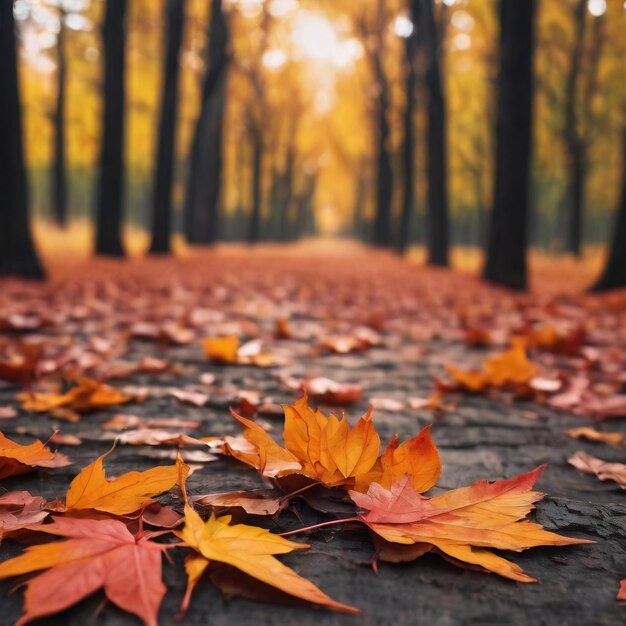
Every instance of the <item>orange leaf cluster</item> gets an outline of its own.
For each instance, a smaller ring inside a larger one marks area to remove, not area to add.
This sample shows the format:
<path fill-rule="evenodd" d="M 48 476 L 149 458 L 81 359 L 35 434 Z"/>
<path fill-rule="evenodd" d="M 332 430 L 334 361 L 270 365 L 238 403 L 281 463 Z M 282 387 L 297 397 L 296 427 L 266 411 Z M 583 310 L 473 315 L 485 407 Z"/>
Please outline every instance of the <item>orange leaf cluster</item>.
<path fill-rule="evenodd" d="M 350 426 L 345 415 L 340 419 L 333 414 L 326 415 L 319 410 L 314 410 L 309 406 L 306 395 L 293 404 L 285 406 L 284 448 L 280 445 L 257 424 L 234 413 L 234 417 L 246 428 L 241 437 L 225 437 L 224 451 L 241 461 L 256 468 L 268 477 L 279 477 L 294 474 L 300 474 L 328 486 L 346 486 L 365 491 L 372 481 L 389 486 L 400 476 L 410 475 L 413 487 L 420 492 L 429 490 L 436 482 L 441 472 L 441 463 L 437 449 L 432 441 L 428 427 L 410 441 L 399 444 L 396 436 L 380 455 L 381 442 L 371 419 L 371 410 L 360 418 L 354 426 Z"/>

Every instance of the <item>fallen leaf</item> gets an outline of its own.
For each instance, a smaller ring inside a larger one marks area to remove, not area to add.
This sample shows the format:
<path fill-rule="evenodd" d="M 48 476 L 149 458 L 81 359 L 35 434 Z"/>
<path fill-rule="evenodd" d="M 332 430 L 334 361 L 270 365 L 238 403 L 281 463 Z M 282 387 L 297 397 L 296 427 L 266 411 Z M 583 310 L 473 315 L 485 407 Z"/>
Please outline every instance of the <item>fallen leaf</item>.
<path fill-rule="evenodd" d="M 137 616 L 148 626 L 157 626 L 157 613 L 165 593 L 165 587 L 162 581 L 162 555 L 168 546 L 150 541 L 148 533 L 132 535 L 123 522 L 111 519 L 103 520 L 57 518 L 51 524 L 40 526 L 39 530 L 65 538 L 65 540 L 31 546 L 20 555 L 0 564 L 0 580 L 46 570 L 27 580 L 24 603 L 24 613 L 15 626 L 21 626 L 32 620 L 55 614 L 72 606 L 102 588 L 107 598 L 118 607 Z"/>
<path fill-rule="evenodd" d="M 225 437 L 224 452 L 261 471 L 264 476 L 276 479 L 298 473 L 329 487 L 344 486 L 365 490 L 372 481 L 382 481 L 386 484 L 399 476 L 409 474 L 417 489 L 427 490 L 434 484 L 441 470 L 438 452 L 430 437 L 429 429 L 425 429 L 416 437 L 399 445 L 395 436 L 379 459 L 380 439 L 371 420 L 371 409 L 351 428 L 345 415 L 340 420 L 333 414 L 326 415 L 320 411 L 311 409 L 306 395 L 292 405 L 285 405 L 284 448 L 275 442 L 259 425 L 230 411 L 245 428 L 243 435 L 238 437 Z"/>
<path fill-rule="evenodd" d="M 253 490 L 249 491 L 238 491 L 221 493 L 209 494 L 192 498 L 193 503 L 205 506 L 221 508 L 229 508 L 238 507 L 243 509 L 247 513 L 253 515 L 274 515 L 283 509 L 287 505 L 287 500 L 276 495 L 273 491 L 265 490 Z"/>
<path fill-rule="evenodd" d="M 565 432 L 569 437 L 589 440 L 589 441 L 605 443 L 612 446 L 622 447 L 626 447 L 626 435 L 615 432 L 601 432 L 589 427 L 580 427 L 566 430 Z"/>
<path fill-rule="evenodd" d="M 179 469 L 178 465 L 160 466 L 144 471 L 131 471 L 111 480 L 107 480 L 103 465 L 103 459 L 110 453 L 106 453 L 87 466 L 74 478 L 69 487 L 66 497 L 66 510 L 79 510 L 92 509 L 116 515 L 123 515 L 131 513 L 153 502 L 152 497 L 167 491 L 175 485 L 178 479 Z"/>
<path fill-rule="evenodd" d="M 132 400 L 132 396 L 103 383 L 92 379 L 82 378 L 77 384 L 65 393 L 47 392 L 22 392 L 18 396 L 24 410 L 36 412 L 47 412 L 61 408 L 66 408 L 80 413 L 109 407 L 125 403 Z"/>
<path fill-rule="evenodd" d="M 30 444 L 25 445 L 21 445 L 9 439 L 0 432 L 0 479 L 15 475 L 26 473 L 37 467 L 51 468 L 56 467 L 64 467 L 72 463 L 67 456 L 57 452 L 52 452 L 45 444 L 38 440 Z"/>
<path fill-rule="evenodd" d="M 146 418 L 128 414 L 115 414 L 108 420 L 99 427 L 104 430 L 121 430 L 143 428 L 170 428 L 193 429 L 201 425 L 199 421 L 177 418 Z"/>
<path fill-rule="evenodd" d="M 47 517 L 48 512 L 43 510 L 46 503 L 45 499 L 40 496 L 33 496 L 27 491 L 11 491 L 0 496 L 0 539 L 13 531 L 34 526 L 42 522 Z"/>
<path fill-rule="evenodd" d="M 568 459 L 568 462 L 577 469 L 585 473 L 595 474 L 598 479 L 603 481 L 610 480 L 616 482 L 622 489 L 626 489 L 626 465 L 621 463 L 611 463 L 592 456 L 582 451 L 578 451 Z"/>
<path fill-rule="evenodd" d="M 619 600 L 626 601 L 626 578 L 625 578 L 620 581 L 620 587 L 617 595 L 617 599 Z"/>
<path fill-rule="evenodd" d="M 304 379 L 298 383 L 298 389 L 306 393 L 315 400 L 324 404 L 330 404 L 338 406 L 344 406 L 352 404 L 356 402 L 362 397 L 363 389 L 360 384 L 350 383 L 340 383 L 330 379 L 322 377 L 315 377 L 317 378 Z"/>
<path fill-rule="evenodd" d="M 170 394 L 182 403 L 200 407 L 205 405 L 209 399 L 209 395 L 204 393 L 190 390 L 177 389 L 171 390 Z"/>
<path fill-rule="evenodd" d="M 518 566 L 491 552 L 488 548 L 519 551 L 542 545 L 561 545 L 591 543 L 587 540 L 564 537 L 545 530 L 539 525 L 524 519 L 543 494 L 531 490 L 544 467 L 540 468 L 512 479 L 492 482 L 479 481 L 468 487 L 452 490 L 431 498 L 423 497 L 412 489 L 409 477 L 402 478 L 387 490 L 375 483 L 371 485 L 367 493 L 349 492 L 355 504 L 366 511 L 359 518 L 375 533 L 388 542 L 410 546 L 417 544 L 430 544 L 446 555 L 462 563 L 476 566 L 520 582 L 531 582 L 535 580 L 523 572 Z"/>
<path fill-rule="evenodd" d="M 284 554 L 297 550 L 308 549 L 309 545 L 289 541 L 265 529 L 242 524 L 231 524 L 231 516 L 216 517 L 213 513 L 205 523 L 190 505 L 185 505 L 185 525 L 182 530 L 174 532 L 184 543 L 198 553 L 186 562 L 188 577 L 187 590 L 180 609 L 184 612 L 189 604 L 194 587 L 210 563 L 215 562 L 227 564 L 264 583 L 307 602 L 345 613 L 360 613 L 357 609 L 333 600 L 312 583 L 278 561 L 274 555 Z"/>
<path fill-rule="evenodd" d="M 483 362 L 483 370 L 462 370 L 452 365 L 447 365 L 447 370 L 459 387 L 472 393 L 481 393 L 491 388 L 500 389 L 504 388 L 513 390 L 521 394 L 527 390 L 532 379 L 536 377 L 538 372 L 538 366 L 529 360 L 526 353 L 524 342 L 520 340 L 512 341 L 512 347 L 506 352 L 486 358 Z"/>

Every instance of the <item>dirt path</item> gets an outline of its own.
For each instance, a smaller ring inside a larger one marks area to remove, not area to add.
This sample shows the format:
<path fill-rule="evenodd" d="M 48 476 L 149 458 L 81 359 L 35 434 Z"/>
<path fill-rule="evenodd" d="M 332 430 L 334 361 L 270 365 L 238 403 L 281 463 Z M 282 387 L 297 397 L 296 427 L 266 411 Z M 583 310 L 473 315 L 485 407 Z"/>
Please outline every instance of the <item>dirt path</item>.
<path fill-rule="evenodd" d="M 477 350 L 460 341 L 459 320 L 470 310 L 477 320 L 489 318 L 493 330 L 509 331 L 517 317 L 546 304 L 545 299 L 520 301 L 481 289 L 473 280 L 441 272 L 423 271 L 387 257 L 281 259 L 277 262 L 258 254 L 253 264 L 245 255 L 207 256 L 204 263 L 138 263 L 116 276 L 115 264 L 97 264 L 68 281 L 41 287 L 12 283 L 2 286 L 1 319 L 11 311 L 41 319 L 41 327 L 4 332 L 2 342 L 37 337 L 66 346 L 49 348 L 54 355 L 74 349 L 103 358 L 93 366 L 101 375 L 112 362 L 136 362 L 148 355 L 176 364 L 173 371 L 155 374 L 135 373 L 127 380 L 111 380 L 113 386 L 139 385 L 151 388 L 145 402 L 88 414 L 75 424 L 24 412 L 0 424 L 5 435 L 26 443 L 34 434 L 46 440 L 53 425 L 82 439 L 81 446 L 58 446 L 76 465 L 51 471 L 40 471 L 2 481 L 6 490 L 26 490 L 49 499 L 62 497 L 76 472 L 110 447 L 99 425 L 118 412 L 156 418 L 177 417 L 202 422 L 191 434 L 205 436 L 239 432 L 226 407 L 237 403 L 241 390 L 257 392 L 265 403 L 291 402 L 298 396 L 283 380 L 316 375 L 363 385 L 363 397 L 345 411 L 354 419 L 366 410 L 371 397 L 404 402 L 410 397 L 429 397 L 446 361 L 474 365 L 497 347 Z M 206 581 L 197 588 L 185 624 L 373 624 L 507 624 L 622 625 L 626 615 L 615 599 L 620 578 L 626 577 L 626 500 L 617 485 L 581 474 L 566 463 L 569 455 L 580 449 L 609 461 L 624 462 L 624 450 L 575 440 L 562 433 L 573 426 L 590 425 L 589 417 L 551 409 L 548 405 L 496 396 L 453 394 L 446 399 L 457 407 L 436 417 L 428 409 L 376 410 L 374 420 L 384 442 L 396 433 L 406 439 L 433 422 L 432 435 L 441 452 L 444 470 L 437 489 L 461 487 L 477 479 L 511 477 L 545 463 L 549 464 L 537 487 L 549 494 L 538 506 L 535 518 L 548 529 L 598 542 L 592 545 L 537 549 L 509 556 L 541 583 L 523 585 L 481 572 L 460 569 L 433 555 L 402 565 L 382 564 L 378 577 L 370 569 L 371 544 L 357 533 L 338 534 L 330 530 L 309 535 L 312 551 L 282 559 L 340 601 L 363 608 L 362 617 L 347 617 L 319 611 L 239 600 L 227 601 Z M 244 365 L 224 366 L 209 363 L 200 346 L 200 337 L 230 333 L 261 338 L 280 364 L 265 368 Z M 249 488 L 261 484 L 254 472 L 231 459 L 221 457 L 195 471 L 188 481 L 191 494 Z M 120 446 L 106 463 L 111 475 L 153 466 L 164 447 Z M 171 320 L 193 332 L 191 344 L 164 347 L 164 340 L 131 338 L 138 321 L 162 326 Z M 313 350 L 323 336 L 355 336 L 362 326 L 379 336 L 366 350 L 345 354 Z M 592 314 L 604 330 L 624 317 L 623 308 L 602 309 L 567 299 L 560 313 L 545 313 L 566 320 Z M 179 555 L 175 566 L 164 566 L 168 592 L 160 614 L 160 624 L 172 624 L 185 584 Z M 80 625 L 90 623 L 104 596 L 97 595 L 45 623 Z M 154 390 L 172 387 L 206 392 L 209 397 L 204 407 L 191 406 Z M 21 593 L 4 596 L 0 624 L 12 624 L 21 612 Z M 135 619 L 106 604 L 94 624 L 133 624 Z M 271 528 L 297 528 L 301 523 L 287 512 L 276 521 L 260 520 Z M 0 386 L 0 407 L 16 406 L 16 385 Z M 277 318 L 289 319 L 293 336 L 279 341 L 273 337 Z M 93 348 L 94 336 L 124 346 L 121 351 Z M 270 413 L 261 415 L 280 439 L 282 419 Z M 613 420 L 608 430 L 626 433 L 626 420 Z M 623 350 L 623 330 L 615 330 L 613 349 Z M 10 541 L 1 546 L 5 557 L 17 551 Z M 586 342 L 602 350 L 599 331 Z M 209 372 L 216 380 L 207 385 Z"/>

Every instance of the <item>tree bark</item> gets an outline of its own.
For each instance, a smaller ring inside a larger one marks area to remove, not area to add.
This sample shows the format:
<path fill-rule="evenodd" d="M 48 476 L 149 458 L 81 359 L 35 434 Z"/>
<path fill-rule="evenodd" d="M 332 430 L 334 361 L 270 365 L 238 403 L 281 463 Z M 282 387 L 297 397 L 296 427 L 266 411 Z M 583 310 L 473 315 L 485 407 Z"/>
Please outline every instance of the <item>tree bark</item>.
<path fill-rule="evenodd" d="M 426 60 L 426 70 L 425 81 L 428 100 L 427 149 L 427 232 L 428 263 L 432 265 L 448 266 L 448 201 L 447 176 L 446 112 L 440 65 L 440 38 L 435 17 L 434 0 L 421 0 L 420 5 L 419 27 Z"/>
<path fill-rule="evenodd" d="M 488 281 L 517 290 L 524 290 L 527 284 L 526 261 L 530 160 L 530 150 L 532 129 L 533 67 L 535 0 L 501 0 L 500 19 L 500 68 L 496 133 L 496 165 L 494 199 L 487 248 L 487 256 L 483 276 Z"/>
<path fill-rule="evenodd" d="M 125 23 L 127 0 L 106 0 L 103 31 L 104 57 L 104 109 L 102 131 L 102 143 L 100 163 L 100 177 L 97 210 L 96 239 L 96 254 L 113 256 L 124 256 L 121 238 L 123 212 L 124 162 L 125 82 Z"/>
<path fill-rule="evenodd" d="M 0 2 L 0 275 L 16 275 L 33 278 L 41 278 L 44 274 L 36 253 L 30 232 L 28 214 L 27 185 L 23 148 L 22 125 L 18 78 L 15 27 L 12 1 Z"/>
<path fill-rule="evenodd" d="M 209 43 L 207 68 L 204 80 L 200 115 L 196 125 L 191 152 L 184 210 L 185 218 L 185 232 L 188 242 L 194 244 L 210 244 L 216 240 L 218 233 L 219 205 L 223 158 L 222 152 L 224 115 L 229 61 L 228 50 L 229 33 L 222 5 L 222 0 L 213 0 L 211 4 L 208 38 Z"/>
<path fill-rule="evenodd" d="M 414 119 L 415 111 L 417 79 L 416 68 L 416 58 L 418 47 L 419 0 L 411 0 L 410 4 L 413 27 L 413 32 L 405 39 L 406 68 L 405 87 L 406 103 L 404 113 L 404 140 L 402 150 L 403 182 L 402 208 L 401 213 L 400 227 L 398 235 L 397 247 L 400 254 L 404 253 L 410 242 L 411 220 L 415 206 L 415 126 Z"/>
<path fill-rule="evenodd" d="M 63 227 L 67 226 L 68 209 L 66 159 L 65 116 L 66 92 L 66 72 L 67 68 L 65 44 L 65 12 L 61 5 L 58 10 L 59 24 L 59 31 L 57 37 L 57 70 L 56 74 L 57 84 L 56 105 L 53 116 L 53 131 L 54 135 L 52 175 L 52 205 L 54 219 L 59 226 Z"/>
<path fill-rule="evenodd" d="M 167 0 L 165 13 L 166 31 L 166 50 L 164 68 L 164 77 L 162 87 L 161 108 L 158 137 L 157 159 L 153 186 L 152 209 L 152 238 L 150 253 L 157 254 L 165 254 L 171 251 L 170 244 L 172 209 L 172 187 L 175 152 L 176 123 L 178 100 L 179 54 L 183 35 L 185 0 Z"/>
<path fill-rule="evenodd" d="M 381 52 L 383 48 L 384 24 L 384 0 L 379 0 L 376 33 L 379 43 L 372 56 L 374 75 L 378 91 L 376 104 L 375 127 L 376 178 L 377 182 L 376 195 L 376 210 L 374 220 L 373 242 L 375 246 L 386 247 L 391 247 L 393 243 L 392 220 L 392 203 L 393 175 L 389 150 L 390 127 L 388 117 L 390 96 L 388 82 Z"/>
<path fill-rule="evenodd" d="M 262 192 L 261 187 L 263 160 L 263 141 L 262 132 L 258 127 L 255 121 L 250 125 L 250 134 L 252 145 L 252 208 L 249 226 L 248 238 L 248 242 L 252 244 L 257 243 L 260 239 L 262 200 Z"/>
<path fill-rule="evenodd" d="M 564 207 L 566 211 L 566 222 L 565 249 L 576 256 L 580 255 L 582 232 L 584 173 L 585 147 L 580 133 L 577 101 L 578 89 L 584 45 L 585 24 L 587 9 L 587 0 L 578 0 L 574 10 L 574 35 L 571 59 L 566 81 L 565 94 L 565 109 L 563 134 L 567 157 L 567 177 Z"/>
<path fill-rule="evenodd" d="M 616 214 L 612 241 L 607 261 L 601 276 L 591 289 L 597 292 L 626 286 L 626 125 L 622 130 L 621 142 L 622 156 L 621 187 L 621 195 Z"/>

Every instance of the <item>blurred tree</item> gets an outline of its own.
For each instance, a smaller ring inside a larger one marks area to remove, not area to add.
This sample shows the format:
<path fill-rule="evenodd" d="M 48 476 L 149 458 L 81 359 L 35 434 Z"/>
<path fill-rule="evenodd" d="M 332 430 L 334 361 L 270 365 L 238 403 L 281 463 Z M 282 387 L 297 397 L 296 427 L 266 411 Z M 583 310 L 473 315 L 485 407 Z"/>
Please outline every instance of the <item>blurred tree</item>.
<path fill-rule="evenodd" d="M 96 238 L 96 253 L 104 255 L 124 256 L 121 237 L 123 210 L 123 194 L 124 178 L 123 157 L 125 106 L 125 23 L 127 0 L 107 0 L 102 34 L 104 49 L 104 103 L 100 165 L 100 175 L 97 205 Z"/>
<path fill-rule="evenodd" d="M 369 48 L 373 73 L 376 89 L 375 118 L 375 151 L 377 183 L 376 188 L 376 209 L 373 228 L 373 243 L 378 246 L 385 247 L 391 247 L 393 242 L 392 225 L 392 205 L 393 173 L 389 148 L 390 140 L 390 126 L 388 117 L 390 105 L 389 85 L 383 62 L 385 55 L 384 35 L 387 24 L 385 9 L 385 0 L 378 0 L 373 37 L 374 45 Z"/>
<path fill-rule="evenodd" d="M 170 245 L 172 206 L 172 192 L 176 125 L 178 98 L 179 54 L 183 34 L 185 7 L 185 0 L 167 0 L 165 7 L 165 27 L 166 49 L 164 63 L 164 76 L 163 80 L 156 163 L 153 185 L 152 208 L 152 239 L 149 253 L 170 253 Z"/>
<path fill-rule="evenodd" d="M 66 126 L 65 122 L 66 112 L 66 78 L 67 68 L 65 35 L 66 29 L 65 20 L 66 14 L 63 2 L 59 2 L 58 9 L 58 19 L 59 29 L 57 34 L 56 53 L 56 80 L 57 84 L 56 105 L 53 114 L 54 139 L 52 173 L 52 211 L 57 224 L 62 227 L 67 226 L 68 212 L 67 177 L 66 166 Z"/>
<path fill-rule="evenodd" d="M 14 274 L 34 278 L 43 277 L 43 271 L 34 248 L 29 227 L 26 177 L 23 150 L 21 108 L 19 95 L 15 30 L 13 11 L 13 2 L 5 1 L 0 3 L 0 275 Z"/>
<path fill-rule="evenodd" d="M 416 167 L 415 150 L 415 111 L 417 80 L 416 64 L 419 45 L 417 28 L 419 16 L 419 0 L 409 0 L 410 13 L 412 20 L 412 30 L 405 38 L 406 70 L 405 83 L 405 91 L 406 99 L 403 122 L 402 168 L 403 174 L 403 186 L 400 225 L 397 241 L 398 252 L 403 253 L 410 242 L 411 222 L 415 207 L 415 171 Z"/>
<path fill-rule="evenodd" d="M 207 61 L 202 91 L 202 97 L 200 113 L 196 125 L 191 150 L 184 210 L 185 218 L 185 232 L 188 242 L 194 244 L 208 244 L 214 242 L 217 236 L 221 179 L 222 178 L 224 113 L 227 89 L 228 68 L 230 60 L 228 51 L 229 33 L 223 9 L 222 0 L 212 0 L 208 31 Z"/>
<path fill-rule="evenodd" d="M 494 198 L 483 276 L 486 280 L 514 289 L 522 290 L 526 288 L 526 255 L 530 154 L 532 131 L 533 70 L 535 0 L 501 0 L 500 13 L 500 68 L 496 130 L 496 164 Z"/>
<path fill-rule="evenodd" d="M 591 290 L 600 291 L 621 287 L 626 287 L 626 107 L 623 108 L 624 122 L 621 134 L 622 167 L 621 176 L 621 190 L 619 202 L 616 213 L 611 245 L 605 267 L 600 277 Z"/>
<path fill-rule="evenodd" d="M 266 146 L 264 128 L 267 121 L 269 112 L 266 91 L 265 80 L 262 68 L 262 60 L 267 48 L 267 42 L 272 20 L 268 8 L 264 3 L 262 12 L 260 29 L 258 35 L 258 45 L 254 53 L 254 57 L 248 66 L 242 69 L 249 79 L 252 90 L 252 100 L 247 103 L 244 115 L 251 146 L 252 163 L 251 190 L 251 208 L 247 239 L 249 243 L 256 243 L 260 240 L 261 234 L 263 194 L 262 188 L 264 160 Z"/>
<path fill-rule="evenodd" d="M 590 104 L 595 94 L 597 86 L 599 60 L 604 41 L 602 16 L 595 17 L 588 54 L 588 62 L 583 65 L 585 48 L 587 16 L 587 0 L 578 0 L 574 7 L 574 35 L 565 87 L 565 109 L 563 129 L 563 136 L 567 157 L 567 178 L 564 205 L 566 209 L 566 225 L 565 250 L 577 256 L 581 254 L 582 230 L 585 195 L 585 180 L 588 166 L 587 157 L 590 141 L 589 130 L 592 112 Z"/>
<path fill-rule="evenodd" d="M 440 53 L 442 37 L 435 15 L 434 0 L 420 0 L 419 5 L 411 6 L 413 10 L 418 9 L 418 14 L 413 16 L 420 32 L 426 65 L 425 74 L 425 82 L 428 102 L 427 109 L 427 233 L 428 261 L 431 265 L 448 266 L 448 201 L 447 176 L 446 104 L 443 91 L 440 64 Z"/>

